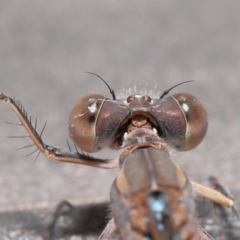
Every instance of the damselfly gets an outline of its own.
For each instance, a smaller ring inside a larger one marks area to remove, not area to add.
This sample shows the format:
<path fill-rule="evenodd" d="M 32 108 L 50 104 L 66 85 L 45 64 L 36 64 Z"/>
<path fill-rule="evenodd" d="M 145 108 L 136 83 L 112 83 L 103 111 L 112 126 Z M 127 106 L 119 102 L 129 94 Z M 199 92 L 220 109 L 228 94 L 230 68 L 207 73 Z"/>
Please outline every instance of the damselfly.
<path fill-rule="evenodd" d="M 30 117 L 20 103 L 12 98 L 0 93 L 0 99 L 6 102 L 13 110 L 39 151 L 43 153 L 48 157 L 57 161 L 81 164 L 101 168 L 121 168 L 112 186 L 110 193 L 111 200 L 112 218 L 99 239 L 110 239 L 116 231 L 121 239 L 146 240 L 189 240 L 212 239 L 201 228 L 196 220 L 194 202 L 192 195 L 193 191 L 218 203 L 229 207 L 233 206 L 233 200 L 214 190 L 193 182 L 189 180 L 183 170 L 172 161 L 169 152 L 169 147 L 182 151 L 193 149 L 202 141 L 207 130 L 207 114 L 204 107 L 194 96 L 184 93 L 178 93 L 168 97 L 166 96 L 172 88 L 166 91 L 159 98 L 151 98 L 151 96 L 134 94 L 124 99 L 117 99 L 114 92 L 107 84 L 112 95 L 112 100 L 98 94 L 91 94 L 82 98 L 72 110 L 69 119 L 69 129 L 70 137 L 77 146 L 75 152 L 48 145 L 43 142 L 41 135 L 37 131 Z M 77 147 L 89 153 L 98 151 L 107 147 L 121 150 L 118 160 L 96 158 L 77 150 Z"/>

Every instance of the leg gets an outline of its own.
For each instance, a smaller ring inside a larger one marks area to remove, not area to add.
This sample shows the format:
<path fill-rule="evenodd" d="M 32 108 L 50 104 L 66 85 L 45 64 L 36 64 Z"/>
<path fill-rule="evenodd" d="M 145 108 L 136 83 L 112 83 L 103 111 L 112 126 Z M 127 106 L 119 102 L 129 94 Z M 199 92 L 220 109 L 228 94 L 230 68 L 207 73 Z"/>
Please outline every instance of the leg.
<path fill-rule="evenodd" d="M 199 236 L 197 240 L 214 240 L 203 228 L 199 227 Z"/>
<path fill-rule="evenodd" d="M 229 216 L 232 214 L 229 214 L 229 213 L 225 207 L 217 203 L 214 203 L 215 210 L 217 210 L 221 221 L 223 224 L 224 233 L 227 239 L 237 239 L 234 233 L 233 228 L 234 230 L 234 226 L 233 222 L 234 220 L 233 216 Z M 232 199 L 234 198 L 230 195 L 230 194 L 220 183 L 217 178 L 211 176 L 210 178 L 209 176 L 209 181 L 213 188 L 227 196 Z M 238 214 L 235 208 L 233 206 L 232 210 L 233 214 L 239 219 Z"/>
<path fill-rule="evenodd" d="M 99 240 L 110 240 L 113 235 L 114 234 L 116 230 L 116 226 L 114 222 L 114 221 L 113 217 L 108 223 L 104 230 L 98 239 Z"/>
<path fill-rule="evenodd" d="M 66 201 L 63 201 L 59 203 L 52 217 L 52 220 L 47 228 L 44 236 L 46 240 L 49 239 L 51 239 L 50 240 L 54 238 L 54 228 L 57 222 L 61 216 L 71 215 L 71 214 L 74 210 L 74 206 L 70 204 L 70 203 Z"/>
<path fill-rule="evenodd" d="M 219 204 L 229 207 L 233 207 L 234 203 L 234 201 L 230 198 L 215 190 L 204 186 L 200 184 L 196 183 L 192 181 L 191 180 L 192 187 L 194 192 L 207 198 Z"/>
<path fill-rule="evenodd" d="M 111 219 L 102 233 L 98 239 L 99 240 L 111 240 L 116 230 L 116 226 L 114 222 L 114 219 Z M 121 238 L 121 239 L 125 239 L 140 240 L 150 240 L 151 238 L 138 233 L 130 229 L 131 230 L 127 230 L 124 234 L 125 234 L 124 238 L 122 235 Z M 201 239 L 204 240 L 210 240 L 208 239 Z"/>
<path fill-rule="evenodd" d="M 31 121 L 31 117 L 28 117 L 27 113 L 21 104 L 17 101 L 7 96 L 0 92 L 0 100 L 5 101 L 12 109 L 19 119 L 22 125 L 26 130 L 34 143 L 41 152 L 49 158 L 59 161 L 63 162 L 67 162 L 81 164 L 101 168 L 105 168 L 109 169 L 118 167 L 118 160 L 103 159 L 95 158 L 83 153 L 69 151 L 59 148 L 47 145 L 42 140 L 41 135 L 37 132 L 35 127 L 33 126 Z"/>

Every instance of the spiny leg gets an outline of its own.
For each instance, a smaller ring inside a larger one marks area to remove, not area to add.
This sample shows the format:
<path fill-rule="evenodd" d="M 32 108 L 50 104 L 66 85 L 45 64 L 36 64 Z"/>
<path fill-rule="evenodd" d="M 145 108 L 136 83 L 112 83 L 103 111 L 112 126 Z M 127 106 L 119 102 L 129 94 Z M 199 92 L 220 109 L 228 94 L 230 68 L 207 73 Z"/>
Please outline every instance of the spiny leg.
<path fill-rule="evenodd" d="M 76 152 L 67 151 L 67 150 L 45 144 L 42 140 L 41 135 L 36 131 L 36 127 L 33 126 L 31 122 L 31 117 L 28 117 L 27 113 L 21 103 L 17 101 L 12 98 L 7 96 L 0 92 L 0 99 L 8 104 L 17 116 L 19 119 L 22 125 L 26 130 L 28 132 L 29 136 L 40 151 L 49 158 L 59 161 L 63 162 L 67 162 L 81 164 L 100 168 L 104 168 L 109 169 L 118 167 L 118 160 L 104 159 L 95 158 L 81 152 L 81 153 L 76 150 Z"/>

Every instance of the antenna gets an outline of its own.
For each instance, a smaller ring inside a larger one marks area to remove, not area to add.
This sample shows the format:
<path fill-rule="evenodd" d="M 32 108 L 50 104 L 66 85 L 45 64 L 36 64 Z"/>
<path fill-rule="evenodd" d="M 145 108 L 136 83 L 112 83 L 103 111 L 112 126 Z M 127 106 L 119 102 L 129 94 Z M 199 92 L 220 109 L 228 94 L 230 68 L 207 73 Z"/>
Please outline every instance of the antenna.
<path fill-rule="evenodd" d="M 160 99 L 161 99 L 165 96 L 174 88 L 180 85 L 191 82 L 196 82 L 196 80 L 188 80 L 190 81 L 186 81 L 178 84 L 174 86 L 169 89 L 164 91 L 162 95 L 161 94 Z"/>
<path fill-rule="evenodd" d="M 116 98 L 114 90 L 112 89 L 111 88 L 105 80 L 98 75 L 92 72 L 84 72 L 90 74 L 91 74 L 96 76 L 104 82 L 109 89 L 110 90 L 110 94 L 112 95 L 113 100 L 116 100 Z"/>

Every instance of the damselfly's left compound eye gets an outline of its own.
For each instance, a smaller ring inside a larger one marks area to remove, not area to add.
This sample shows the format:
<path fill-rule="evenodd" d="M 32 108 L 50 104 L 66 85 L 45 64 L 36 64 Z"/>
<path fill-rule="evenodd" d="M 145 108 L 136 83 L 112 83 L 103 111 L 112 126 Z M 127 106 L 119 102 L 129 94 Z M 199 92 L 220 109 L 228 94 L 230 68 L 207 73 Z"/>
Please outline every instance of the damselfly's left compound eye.
<path fill-rule="evenodd" d="M 178 150 L 184 151 L 192 149 L 198 145 L 201 142 L 205 135 L 207 130 L 208 124 L 207 114 L 205 109 L 204 107 L 197 98 L 190 94 L 182 93 L 179 93 L 172 95 L 172 97 L 179 105 L 185 118 L 186 123 L 185 138 L 183 146 Z"/>
<path fill-rule="evenodd" d="M 160 136 L 171 146 L 175 148 L 180 151 L 184 151 L 192 149 L 198 145 L 202 140 L 206 133 L 208 124 L 207 115 L 206 111 L 204 107 L 197 98 L 192 95 L 184 93 L 179 93 L 159 100 L 155 100 L 154 105 L 149 109 L 149 113 L 155 118 L 158 124 L 162 134 Z"/>

